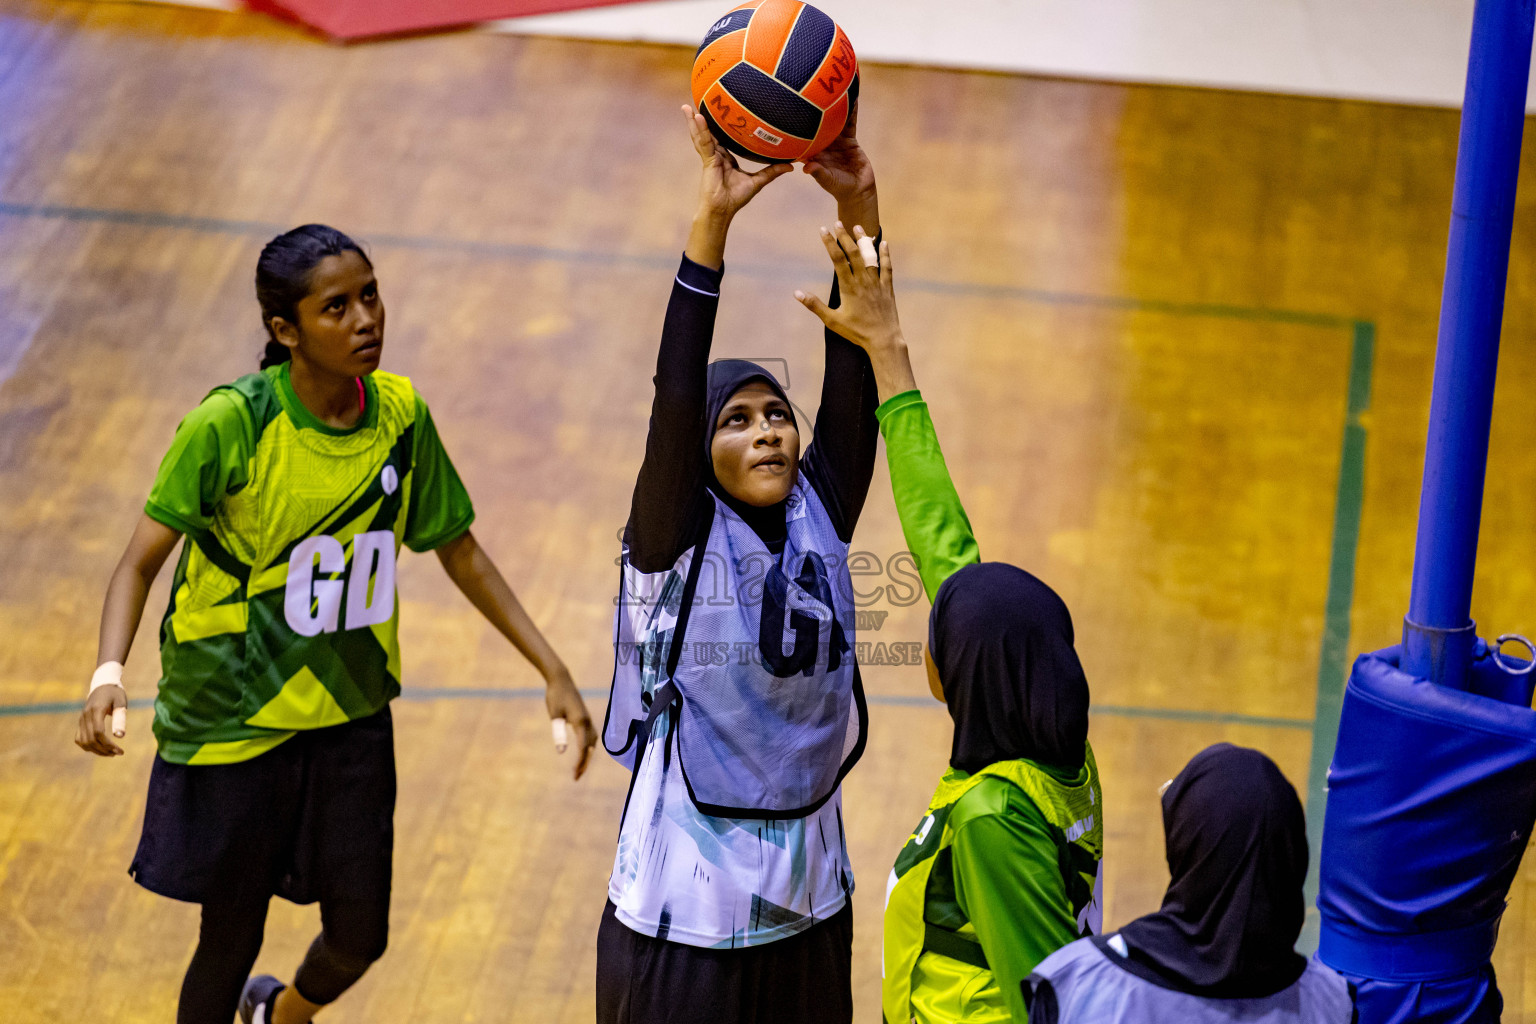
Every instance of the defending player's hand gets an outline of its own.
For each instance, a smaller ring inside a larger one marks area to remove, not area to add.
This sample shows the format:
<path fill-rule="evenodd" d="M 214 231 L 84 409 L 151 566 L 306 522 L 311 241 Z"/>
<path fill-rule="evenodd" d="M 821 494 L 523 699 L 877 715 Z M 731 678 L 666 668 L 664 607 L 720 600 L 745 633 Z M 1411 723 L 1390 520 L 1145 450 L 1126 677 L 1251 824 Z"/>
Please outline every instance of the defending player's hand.
<path fill-rule="evenodd" d="M 546 706 L 552 720 L 556 724 L 554 729 L 557 752 L 563 752 L 567 729 L 574 729 L 577 741 L 580 745 L 577 763 L 572 777 L 579 780 L 587 769 L 597 737 L 595 728 L 586 708 L 584 701 L 569 674 L 559 673 L 546 679 Z"/>
<path fill-rule="evenodd" d="M 752 173 L 742 170 L 735 158 L 711 133 L 703 116 L 686 103 L 682 109 L 688 121 L 692 143 L 703 164 L 700 185 L 700 211 L 727 218 L 732 217 L 771 181 L 793 169 L 791 164 L 772 164 Z"/>
<path fill-rule="evenodd" d="M 894 294 L 889 242 L 881 242 L 877 261 L 869 262 L 874 253 L 874 244 L 861 227 L 855 226 L 851 235 L 840 220 L 831 232 L 822 227 L 821 237 L 836 274 L 841 295 L 841 306 L 834 310 L 818 297 L 796 290 L 795 298 L 818 316 L 826 326 L 841 336 L 870 352 L 899 345 L 903 341 Z"/>
<path fill-rule="evenodd" d="M 126 694 L 121 686 L 108 685 L 99 687 L 91 692 L 82 710 L 77 727 L 75 742 L 82 750 L 101 756 L 121 756 L 125 751 L 113 741 L 113 721 L 115 713 L 127 708 Z"/>

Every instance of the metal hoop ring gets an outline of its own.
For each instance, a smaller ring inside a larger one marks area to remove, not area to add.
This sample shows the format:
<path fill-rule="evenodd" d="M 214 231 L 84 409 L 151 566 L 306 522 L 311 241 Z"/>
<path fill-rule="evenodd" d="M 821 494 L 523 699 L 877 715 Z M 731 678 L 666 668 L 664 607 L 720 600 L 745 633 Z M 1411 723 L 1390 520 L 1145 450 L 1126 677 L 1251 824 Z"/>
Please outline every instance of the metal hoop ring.
<path fill-rule="evenodd" d="M 1531 673 L 1536 667 L 1536 645 L 1528 638 L 1519 634 L 1504 634 L 1497 637 L 1495 643 L 1490 650 L 1491 656 L 1500 669 L 1511 675 L 1523 675 Z M 1523 667 L 1514 667 L 1503 658 L 1501 651 L 1502 646 L 1508 641 L 1517 641 L 1525 646 L 1531 656 Z"/>

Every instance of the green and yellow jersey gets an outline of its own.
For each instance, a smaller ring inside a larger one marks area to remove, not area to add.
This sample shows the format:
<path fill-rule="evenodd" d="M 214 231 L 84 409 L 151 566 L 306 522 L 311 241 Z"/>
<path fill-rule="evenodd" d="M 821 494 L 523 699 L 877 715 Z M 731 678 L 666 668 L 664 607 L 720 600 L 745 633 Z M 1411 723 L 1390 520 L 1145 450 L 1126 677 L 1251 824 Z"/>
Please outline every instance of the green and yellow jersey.
<path fill-rule="evenodd" d="M 944 773 L 922 820 L 904 845 L 889 876 L 883 924 L 882 1003 L 886 1024 L 1023 1024 L 1028 1019 L 1019 985 L 1046 957 L 1071 941 L 1100 931 L 1102 915 L 1102 795 L 1091 745 L 1085 751 L 1085 765 L 1074 773 L 1024 760 L 999 761 L 971 775 L 951 767 Z"/>
<path fill-rule="evenodd" d="M 883 926 L 883 1010 L 887 1024 L 1024 1024 L 1027 1018 L 1019 985 L 1046 956 L 1075 939 L 1100 931 L 1102 916 L 1102 795 L 1091 747 L 1079 772 L 1068 772 L 1023 760 L 998 762 L 971 775 L 950 767 L 942 777 L 926 813 L 900 853 L 889 880 Z M 875 412 L 887 447 L 893 495 L 905 538 L 914 555 L 930 602 L 951 573 L 980 561 L 979 547 L 948 471 L 927 406 L 918 390 L 889 397 Z"/>
<path fill-rule="evenodd" d="M 374 714 L 401 691 L 394 570 L 399 546 L 428 551 L 461 535 L 475 518 L 471 501 L 436 433 L 426 405 L 407 378 L 379 371 L 364 379 L 364 414 L 351 429 L 329 428 L 305 408 L 293 391 L 286 363 L 216 389 L 181 422 L 144 508 L 150 517 L 186 535 L 161 633 L 162 669 L 154 725 L 160 756 L 173 763 L 212 764 L 248 761 L 302 730 L 335 725 Z"/>

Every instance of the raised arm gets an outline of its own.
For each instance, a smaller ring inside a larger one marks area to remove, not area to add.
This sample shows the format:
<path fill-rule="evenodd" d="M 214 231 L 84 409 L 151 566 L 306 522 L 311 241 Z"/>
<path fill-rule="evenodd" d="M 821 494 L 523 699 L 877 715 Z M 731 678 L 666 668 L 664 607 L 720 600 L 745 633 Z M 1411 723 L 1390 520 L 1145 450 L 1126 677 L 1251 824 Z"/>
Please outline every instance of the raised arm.
<path fill-rule="evenodd" d="M 867 495 L 876 456 L 878 429 L 875 413 L 879 400 L 869 358 L 860 348 L 829 327 L 825 329 L 824 383 L 815 423 L 816 435 L 802 465 L 828 507 L 841 539 L 850 540 Z M 880 235 L 877 189 L 872 164 L 856 139 L 857 111 L 856 103 L 842 132 L 835 141 L 803 167 L 837 202 L 839 223 L 855 225 L 872 239 Z M 834 275 L 828 308 L 840 306 L 839 283 Z"/>
<path fill-rule="evenodd" d="M 849 232 L 841 222 L 830 232 L 823 230 L 822 239 L 837 276 L 843 302 L 836 309 L 800 291 L 795 296 L 833 331 L 868 352 L 881 405 L 875 412 L 886 441 L 894 498 L 906 542 L 916 559 L 930 601 L 944 580 L 959 567 L 981 560 L 975 538 L 944 461 L 928 411 L 917 388 L 897 314 L 889 243 L 880 243 L 878 266 L 866 265 L 857 242 L 868 237 L 860 226 Z"/>
<path fill-rule="evenodd" d="M 907 546 L 915 556 L 926 593 L 932 602 L 944 580 L 961 567 L 980 561 L 979 548 L 967 516 L 948 471 L 927 406 L 916 388 L 898 394 L 882 404 L 876 412 L 886 444 L 893 496 Z"/>
<path fill-rule="evenodd" d="M 731 154 L 712 137 L 701 115 L 684 105 L 692 143 L 702 163 L 698 202 L 682 262 L 673 284 L 657 360 L 654 395 L 645 456 L 636 482 L 626 534 L 631 564 L 641 572 L 664 572 L 693 542 L 705 503 L 704 462 L 706 371 L 717 309 L 727 233 L 735 214 L 770 181 L 789 171 L 790 165 L 772 165 L 752 174 L 742 171 Z"/>

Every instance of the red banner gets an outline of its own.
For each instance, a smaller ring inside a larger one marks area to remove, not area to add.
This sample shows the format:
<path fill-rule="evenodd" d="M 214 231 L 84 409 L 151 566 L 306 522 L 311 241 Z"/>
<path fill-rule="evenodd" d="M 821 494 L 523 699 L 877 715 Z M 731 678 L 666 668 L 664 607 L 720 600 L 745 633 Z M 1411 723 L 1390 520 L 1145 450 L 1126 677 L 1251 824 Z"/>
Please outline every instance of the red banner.
<path fill-rule="evenodd" d="M 332 38 L 347 39 L 406 34 L 467 25 L 484 21 L 633 2 L 637 0 L 246 0 L 250 8 L 309 26 Z"/>

